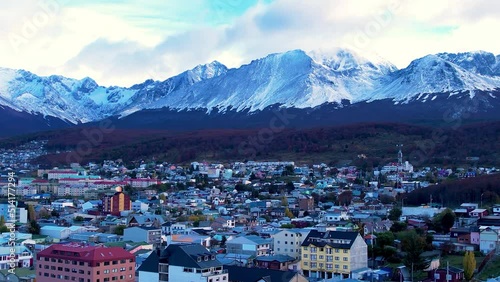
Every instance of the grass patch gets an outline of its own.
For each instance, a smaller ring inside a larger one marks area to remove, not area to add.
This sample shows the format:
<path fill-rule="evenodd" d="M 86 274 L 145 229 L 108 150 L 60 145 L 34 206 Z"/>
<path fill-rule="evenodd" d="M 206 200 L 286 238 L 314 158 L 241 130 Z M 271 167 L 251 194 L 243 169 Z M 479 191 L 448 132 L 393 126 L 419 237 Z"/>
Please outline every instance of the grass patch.
<path fill-rule="evenodd" d="M 449 262 L 449 266 L 452 266 L 458 268 L 463 269 L 463 260 L 464 256 L 458 255 L 449 255 L 442 257 L 440 261 L 440 268 L 446 268 L 447 262 Z M 481 257 L 475 256 L 476 262 L 476 269 L 481 263 L 484 259 L 486 257 L 482 256 Z"/>
<path fill-rule="evenodd" d="M 493 257 L 491 261 L 487 263 L 485 267 L 483 269 L 479 274 L 474 277 L 477 279 L 482 280 L 486 280 L 489 278 L 494 278 L 500 276 L 500 257 L 496 256 L 494 257 Z"/>

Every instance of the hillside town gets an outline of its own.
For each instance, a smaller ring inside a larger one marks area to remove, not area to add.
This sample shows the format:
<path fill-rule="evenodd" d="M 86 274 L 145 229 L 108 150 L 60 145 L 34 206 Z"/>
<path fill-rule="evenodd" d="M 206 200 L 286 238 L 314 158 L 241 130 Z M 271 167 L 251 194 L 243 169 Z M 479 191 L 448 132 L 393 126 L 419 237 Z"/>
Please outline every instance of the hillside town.
<path fill-rule="evenodd" d="M 500 204 L 481 193 L 479 202 L 467 202 L 455 207 L 447 207 L 430 196 L 428 202 L 419 206 L 405 205 L 406 195 L 447 178 L 470 178 L 499 172 L 493 167 L 469 167 L 450 169 L 431 167 L 417 168 L 403 159 L 401 150 L 394 161 L 371 171 L 352 166 L 333 166 L 325 164 L 299 164 L 292 161 L 216 163 L 195 162 L 185 165 L 154 162 L 139 162 L 133 165 L 114 160 L 82 165 L 76 163 L 64 168 L 36 168 L 25 165 L 14 165 L 12 153 L 2 160 L 0 184 L 3 201 L 0 205 L 0 226 L 2 230 L 1 281 L 15 275 L 18 281 L 79 281 L 83 282 L 122 281 L 239 281 L 460 281 L 469 277 L 471 270 L 463 266 L 463 257 L 472 252 L 474 260 L 472 275 L 488 271 L 488 264 L 495 264 L 494 257 L 500 250 Z M 498 271 L 490 273 L 488 278 L 500 276 Z"/>

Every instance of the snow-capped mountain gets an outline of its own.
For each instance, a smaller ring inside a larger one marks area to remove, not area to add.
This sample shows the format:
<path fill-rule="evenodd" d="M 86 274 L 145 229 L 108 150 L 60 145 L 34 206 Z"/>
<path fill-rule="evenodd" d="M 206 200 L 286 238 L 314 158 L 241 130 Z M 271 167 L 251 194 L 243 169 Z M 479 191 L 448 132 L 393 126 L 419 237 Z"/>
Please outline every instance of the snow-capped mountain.
<path fill-rule="evenodd" d="M 41 77 L 23 70 L 0 69 L 0 108 L 41 116 L 56 118 L 73 124 L 97 121 L 111 116 L 131 119 L 140 116 L 134 114 L 146 111 L 170 111 L 169 115 L 179 112 L 194 111 L 207 115 L 213 112 L 257 113 L 274 106 L 298 109 L 312 109 L 329 104 L 335 109 L 340 109 L 347 105 L 388 101 L 394 106 L 413 102 L 446 103 L 446 99 L 453 96 L 465 99 L 474 99 L 475 93 L 481 93 L 482 101 L 487 106 L 489 99 L 497 99 L 500 88 L 500 56 L 481 51 L 454 54 L 444 53 L 422 57 L 411 62 L 408 67 L 399 70 L 389 62 L 376 56 L 343 49 L 327 50 L 319 50 L 308 52 L 297 50 L 274 54 L 255 60 L 238 68 L 230 69 L 217 61 L 199 66 L 163 81 L 148 80 L 129 88 L 100 86 L 90 78 L 79 80 L 57 76 Z M 184 119 L 189 120 L 187 113 Z"/>
<path fill-rule="evenodd" d="M 472 91 L 471 96 L 474 90 L 492 91 L 500 87 L 500 77 L 482 75 L 474 67 L 474 71 L 465 69 L 454 63 L 444 59 L 440 56 L 436 55 L 428 55 L 424 57 L 413 61 L 407 68 L 393 72 L 386 77 L 382 87 L 377 89 L 364 98 L 368 100 L 392 99 L 398 101 L 408 101 L 414 98 L 419 99 L 432 99 L 441 93 L 450 93 L 451 95 L 465 91 Z"/>
<path fill-rule="evenodd" d="M 395 66 L 385 61 L 374 63 L 354 53 L 339 49 L 332 53 L 305 52 L 301 50 L 295 50 L 283 53 L 275 54 L 254 61 L 237 69 L 228 70 L 225 74 L 209 79 L 188 87 L 173 89 L 159 99 L 149 99 L 135 100 L 132 104 L 135 109 L 152 109 L 166 107 L 180 110 L 205 108 L 209 111 L 213 109 L 225 110 L 230 109 L 255 111 L 262 110 L 271 105 L 278 104 L 287 107 L 296 107 L 300 108 L 315 107 L 325 103 L 339 103 L 343 100 L 356 101 L 361 94 L 373 91 L 379 84 L 380 79 L 392 71 L 397 70 Z M 129 114 L 130 110 L 124 113 Z"/>
<path fill-rule="evenodd" d="M 134 93 L 134 90 L 117 87 L 109 87 L 109 88 L 98 86 L 96 82 L 88 77 L 81 80 L 71 79 L 60 76 L 41 77 L 23 70 L 2 69 L 0 71 L 0 104 L 21 112 L 25 112 L 33 114 L 39 114 L 46 116 L 56 117 L 74 124 L 79 123 L 83 123 L 101 119 L 111 112 L 117 107 L 127 102 Z"/>

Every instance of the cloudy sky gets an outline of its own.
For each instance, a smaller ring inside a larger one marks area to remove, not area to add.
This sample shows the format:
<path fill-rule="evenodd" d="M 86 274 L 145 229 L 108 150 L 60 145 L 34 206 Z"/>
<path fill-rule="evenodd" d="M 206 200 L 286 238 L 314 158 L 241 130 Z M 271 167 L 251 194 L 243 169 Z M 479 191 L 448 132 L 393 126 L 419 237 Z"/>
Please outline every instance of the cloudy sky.
<path fill-rule="evenodd" d="M 162 80 L 198 65 L 217 60 L 230 67 L 236 67 L 271 53 L 296 49 L 313 50 L 346 47 L 361 53 L 375 53 L 402 68 L 407 66 L 411 60 L 431 53 L 482 50 L 500 54 L 500 37 L 496 35 L 500 25 L 500 1 L 476 0 L 422 0 L 418 1 L 400 0 L 183 0 L 106 0 L 17 0 L 0 2 L 0 67 L 28 70 L 40 75 L 59 74 L 75 78 L 92 77 L 101 85 L 130 86 L 148 79 Z"/>

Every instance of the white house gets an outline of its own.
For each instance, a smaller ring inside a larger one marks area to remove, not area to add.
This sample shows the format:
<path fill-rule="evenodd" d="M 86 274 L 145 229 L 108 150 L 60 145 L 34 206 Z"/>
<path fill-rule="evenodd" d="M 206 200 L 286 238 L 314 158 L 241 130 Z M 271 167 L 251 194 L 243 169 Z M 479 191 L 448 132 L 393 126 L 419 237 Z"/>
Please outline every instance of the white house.
<path fill-rule="evenodd" d="M 145 203 L 139 200 L 135 200 L 137 201 L 132 202 L 132 210 L 136 211 L 137 212 L 143 212 L 143 213 L 147 212 L 149 208 L 148 204 Z"/>
<path fill-rule="evenodd" d="M 500 242 L 500 227 L 480 227 L 480 251 L 486 254 L 493 250 L 497 248 Z"/>
<path fill-rule="evenodd" d="M 44 226 L 40 228 L 40 235 L 44 235 L 49 236 L 55 239 L 67 239 L 71 234 L 72 233 L 70 229 L 66 227 L 56 226 Z"/>

